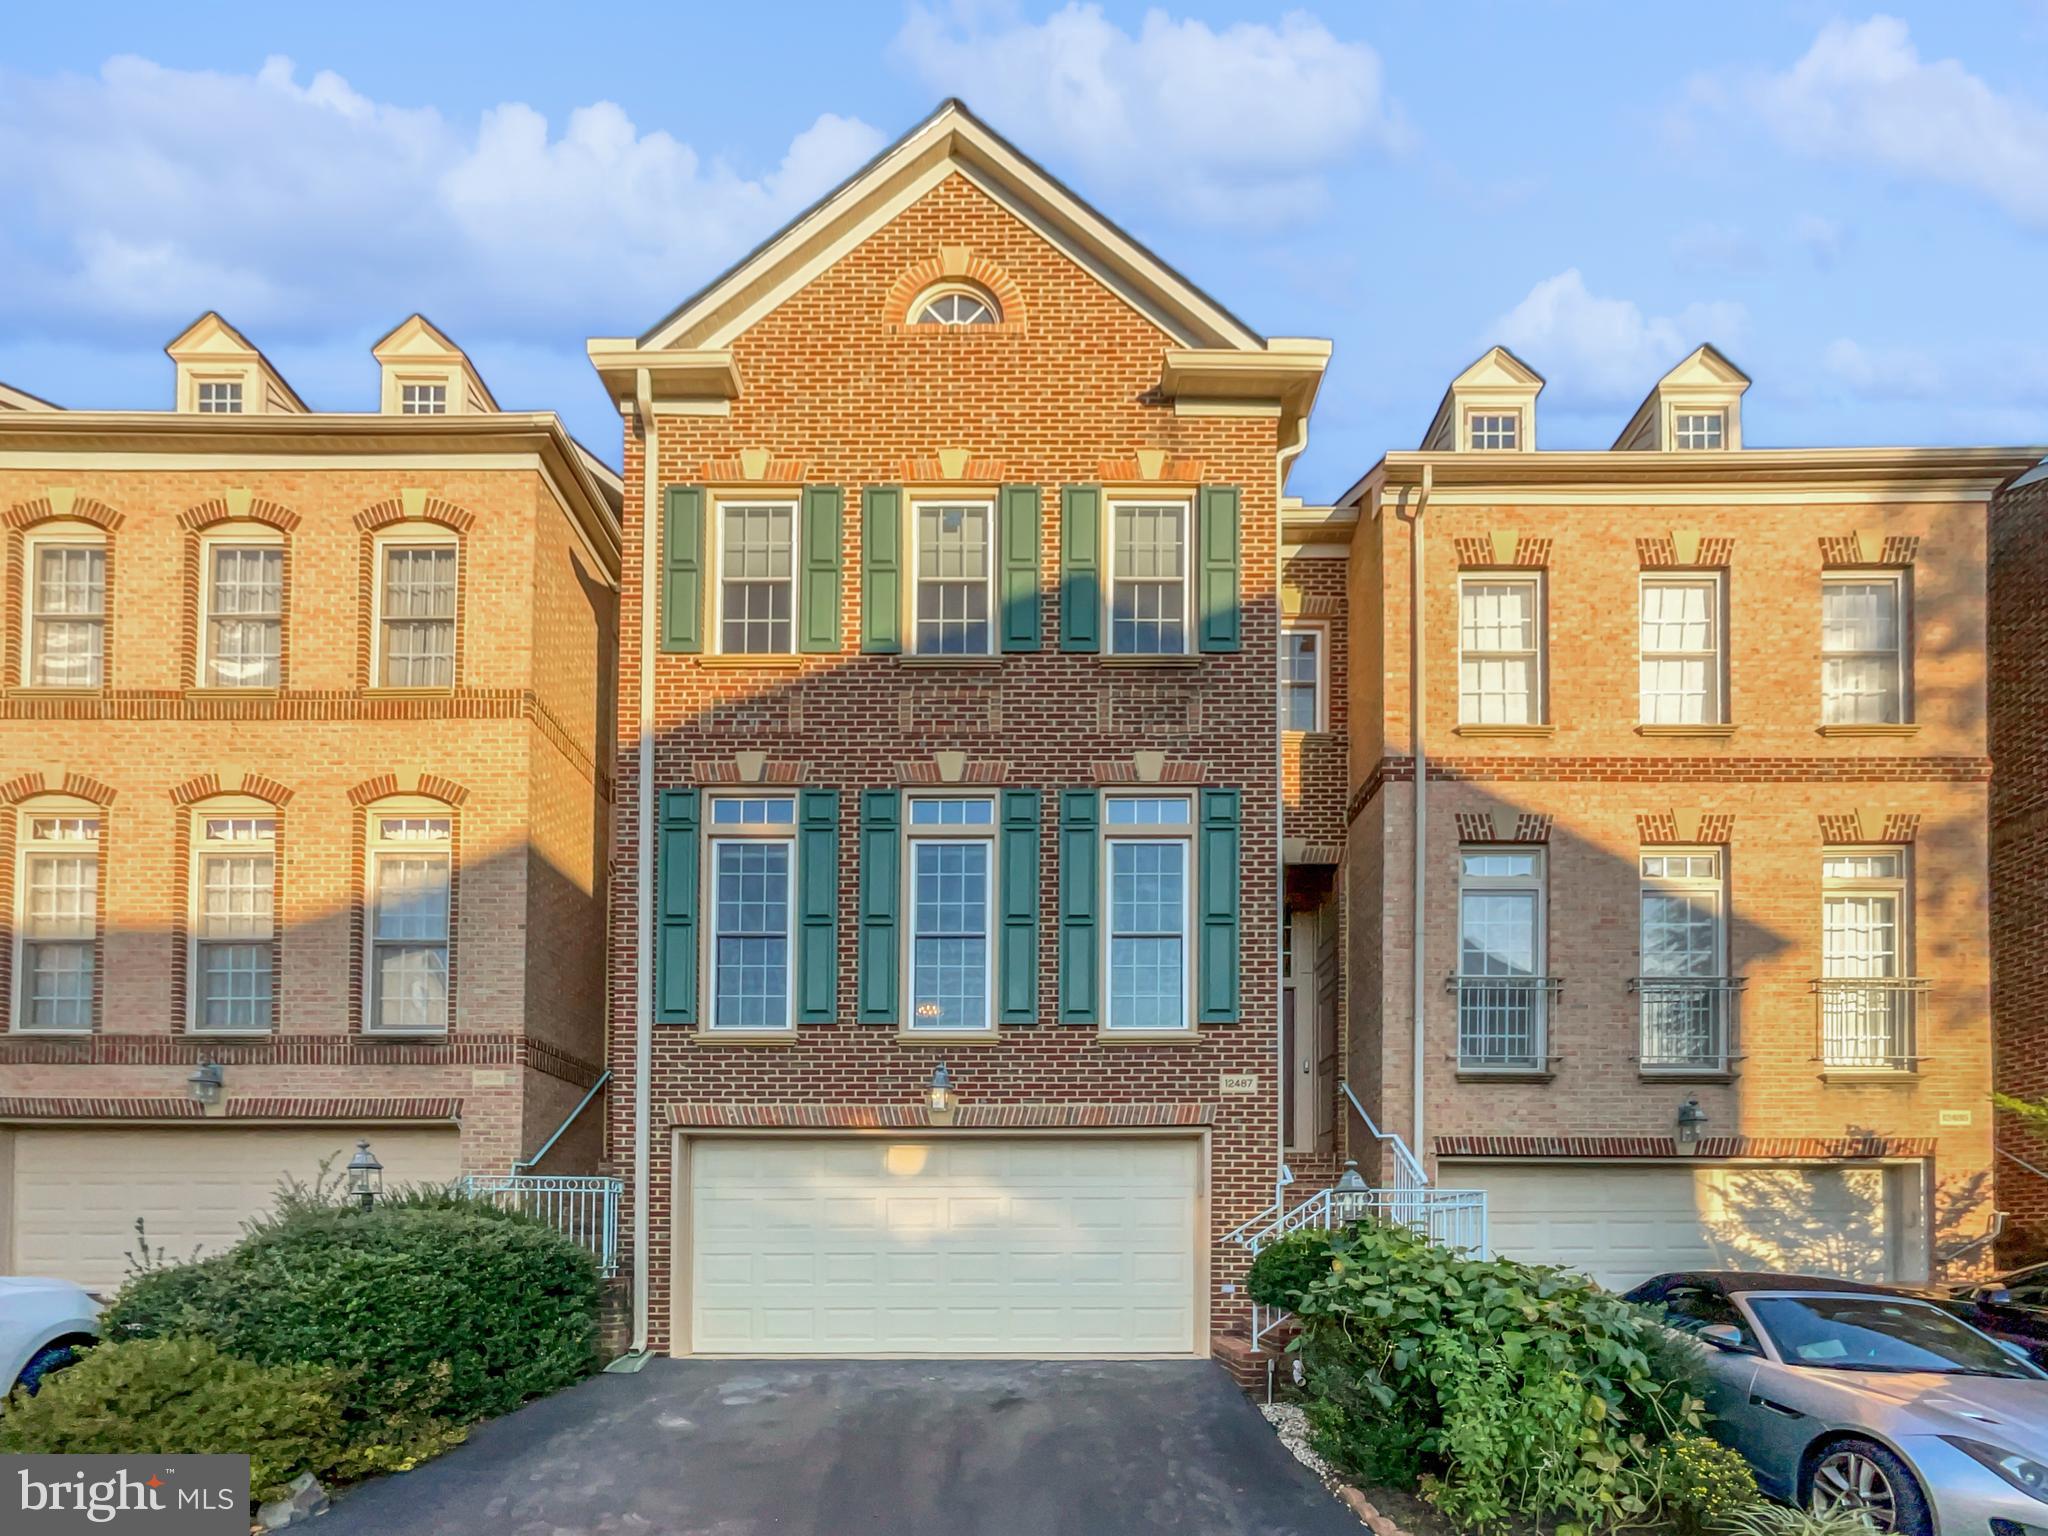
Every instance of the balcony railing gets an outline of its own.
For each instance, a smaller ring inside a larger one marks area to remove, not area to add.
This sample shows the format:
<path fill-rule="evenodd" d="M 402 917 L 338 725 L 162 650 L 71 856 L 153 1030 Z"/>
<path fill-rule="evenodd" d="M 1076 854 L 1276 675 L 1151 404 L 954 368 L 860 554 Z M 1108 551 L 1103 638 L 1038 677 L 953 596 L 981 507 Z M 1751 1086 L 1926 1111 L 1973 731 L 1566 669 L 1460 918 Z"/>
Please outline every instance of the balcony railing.
<path fill-rule="evenodd" d="M 1535 1072 L 1548 1070 L 1548 1024 L 1551 1005 L 1562 984 L 1558 977 L 1455 975 L 1447 980 L 1447 989 L 1456 995 L 1458 1018 L 1458 1066 L 1461 1071 Z"/>
<path fill-rule="evenodd" d="M 1735 1002 L 1745 979 L 1732 977 L 1633 977 L 1628 985 L 1639 995 L 1640 1042 L 1639 1067 L 1645 1073 L 1725 1074 L 1731 1067 Z"/>
<path fill-rule="evenodd" d="M 463 1192 L 541 1220 L 588 1249 L 598 1261 L 602 1275 L 610 1278 L 618 1273 L 619 1204 L 623 1181 L 613 1177 L 515 1174 L 503 1176 L 467 1175 L 458 1182 Z"/>
<path fill-rule="evenodd" d="M 1819 1059 L 1825 1070 L 1910 1072 L 1917 1069 L 1920 1001 L 1931 984 L 1923 977 L 1822 977 L 1810 983 L 1818 1001 Z"/>

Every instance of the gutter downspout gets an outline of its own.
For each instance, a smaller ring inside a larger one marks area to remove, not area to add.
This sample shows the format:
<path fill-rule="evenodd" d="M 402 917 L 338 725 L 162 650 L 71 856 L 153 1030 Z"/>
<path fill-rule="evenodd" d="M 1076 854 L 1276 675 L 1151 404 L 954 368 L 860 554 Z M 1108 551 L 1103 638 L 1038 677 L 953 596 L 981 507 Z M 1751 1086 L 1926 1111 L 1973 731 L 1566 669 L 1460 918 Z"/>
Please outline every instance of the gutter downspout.
<path fill-rule="evenodd" d="M 1425 938 L 1427 846 L 1426 669 L 1427 654 L 1423 616 L 1426 564 L 1424 517 L 1433 486 L 1433 466 L 1424 463 L 1418 499 L 1411 515 L 1410 678 L 1414 775 L 1413 786 L 1412 1039 L 1413 1151 L 1419 1162 L 1426 1158 L 1425 1059 L 1425 1008 L 1427 997 Z"/>
<path fill-rule="evenodd" d="M 635 1041 L 633 1115 L 633 1177 L 632 1354 L 644 1355 L 648 1347 L 650 1263 L 648 1239 L 651 1171 L 651 1068 L 653 985 L 654 744 L 656 631 L 655 604 L 650 590 L 661 565 L 657 443 L 650 371 L 641 367 L 635 375 L 635 401 L 643 442 L 643 541 L 637 753 Z"/>
<path fill-rule="evenodd" d="M 1276 1077 L 1275 1212 L 1284 1212 L 1285 1190 L 1292 1177 L 1286 1163 L 1285 1085 L 1290 1067 L 1287 1057 L 1284 1027 L 1284 985 L 1277 962 L 1278 931 L 1276 927 L 1276 957 L 1273 998 L 1274 1057 L 1279 1069 Z M 1274 785 L 1276 790 L 1274 812 L 1277 883 L 1274 911 L 1280 923 L 1286 924 L 1284 794 L 1280 792 L 1284 777 L 1284 725 L 1278 708 L 1283 660 L 1282 648 L 1276 643 L 1274 658 L 1273 720 Z M 1276 453 L 1276 558 L 1273 594 L 1276 606 L 1276 627 L 1284 608 L 1284 547 L 1279 536 L 1280 504 L 1291 463 L 1305 450 L 1309 434 L 1307 410 L 1302 411 L 1291 440 L 1282 442 Z"/>

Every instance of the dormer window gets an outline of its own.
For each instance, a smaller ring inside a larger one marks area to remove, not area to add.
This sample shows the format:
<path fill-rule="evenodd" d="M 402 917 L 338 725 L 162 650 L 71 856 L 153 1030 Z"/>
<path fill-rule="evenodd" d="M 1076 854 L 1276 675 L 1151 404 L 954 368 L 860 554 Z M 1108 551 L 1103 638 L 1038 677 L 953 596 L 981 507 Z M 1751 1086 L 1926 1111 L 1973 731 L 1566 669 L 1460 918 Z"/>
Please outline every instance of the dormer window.
<path fill-rule="evenodd" d="M 1468 417 L 1468 448 L 1477 451 L 1511 451 L 1519 448 L 1519 412 L 1473 412 Z"/>
<path fill-rule="evenodd" d="M 406 383 L 401 386 L 401 414 L 433 415 L 446 414 L 448 409 L 448 386 L 444 383 Z"/>
<path fill-rule="evenodd" d="M 244 411 L 243 386 L 240 381 L 201 381 L 197 384 L 196 407 L 198 412 L 204 414 L 240 414 Z"/>
<path fill-rule="evenodd" d="M 956 287 L 936 290 L 925 296 L 913 310 L 913 324 L 951 326 L 993 325 L 1000 319 L 999 312 L 993 298 L 977 290 Z"/>
<path fill-rule="evenodd" d="M 1726 417 L 1724 411 L 1680 411 L 1673 414 L 1673 444 L 1677 450 L 1719 450 L 1724 446 Z"/>

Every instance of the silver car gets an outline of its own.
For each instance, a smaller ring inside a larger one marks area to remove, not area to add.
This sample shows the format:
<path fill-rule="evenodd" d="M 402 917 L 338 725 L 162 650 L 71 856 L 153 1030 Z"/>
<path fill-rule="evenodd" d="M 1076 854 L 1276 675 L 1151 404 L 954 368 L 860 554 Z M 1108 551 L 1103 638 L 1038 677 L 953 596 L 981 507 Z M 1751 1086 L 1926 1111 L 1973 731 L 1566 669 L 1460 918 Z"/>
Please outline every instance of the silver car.
<path fill-rule="evenodd" d="M 1661 1308 L 1666 1322 L 1705 1345 L 1713 1434 L 1748 1458 L 1765 1493 L 1821 1512 L 1843 1506 L 1864 1511 L 1879 1531 L 1906 1536 L 2048 1536 L 2048 1375 L 2018 1353 L 1927 1301 L 1856 1283 L 1783 1275 L 1693 1272 L 1662 1275 L 1628 1293 L 1628 1299 Z"/>

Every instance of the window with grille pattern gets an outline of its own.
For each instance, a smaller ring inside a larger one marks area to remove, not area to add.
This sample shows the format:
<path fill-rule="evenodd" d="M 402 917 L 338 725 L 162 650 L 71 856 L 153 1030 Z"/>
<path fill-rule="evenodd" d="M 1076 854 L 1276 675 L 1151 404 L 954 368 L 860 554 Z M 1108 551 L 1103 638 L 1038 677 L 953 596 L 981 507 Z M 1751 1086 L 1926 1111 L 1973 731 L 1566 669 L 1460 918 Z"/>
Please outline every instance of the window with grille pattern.
<path fill-rule="evenodd" d="M 917 549 L 915 647 L 918 654 L 986 655 L 991 649 L 991 555 L 992 509 L 986 505 L 917 505 L 914 512 Z"/>
<path fill-rule="evenodd" d="M 1106 798 L 1104 809 L 1108 911 L 1109 1028 L 1151 1031 L 1178 1030 L 1189 1027 L 1190 904 L 1193 852 L 1190 802 L 1185 797 L 1117 795 Z"/>
<path fill-rule="evenodd" d="M 1544 854 L 1534 849 L 1467 849 L 1461 856 L 1458 976 L 1458 1060 L 1461 1068 L 1472 1070 L 1539 1069 L 1547 1065 L 1547 991 L 1544 973 Z"/>
<path fill-rule="evenodd" d="M 795 798 L 788 795 L 714 797 L 710 803 L 709 877 L 711 1029 L 774 1030 L 792 1025 L 791 960 L 794 907 Z"/>
<path fill-rule="evenodd" d="M 1472 450 L 1487 451 L 1512 450 L 1518 448 L 1520 416 L 1514 412 L 1476 412 L 1468 415 L 1468 445 Z"/>
<path fill-rule="evenodd" d="M 911 1027 L 949 1030 L 982 1029 L 991 1026 L 991 941 L 994 859 L 994 801 L 988 798 L 916 797 L 909 802 L 909 831 Z"/>
<path fill-rule="evenodd" d="M 274 856 L 275 818 L 253 815 L 200 817 L 195 845 L 191 981 L 191 1027 L 206 1032 L 264 1032 L 273 1026 Z"/>
<path fill-rule="evenodd" d="M 30 590 L 27 683 L 35 687 L 70 688 L 99 687 L 103 681 L 106 555 L 103 544 L 56 540 L 31 542 L 28 555 Z"/>
<path fill-rule="evenodd" d="M 1541 724 L 1543 633 L 1540 582 L 1533 578 L 1465 578 L 1460 585 L 1460 723 L 1484 725 Z"/>
<path fill-rule="evenodd" d="M 278 687 L 280 678 L 283 551 L 281 547 L 210 545 L 209 549 L 204 687 Z"/>
<path fill-rule="evenodd" d="M 93 814 L 32 814 L 24 818 L 16 914 L 18 941 L 18 1027 L 25 1030 L 86 1031 L 93 1027 L 96 958 L 99 818 Z"/>
<path fill-rule="evenodd" d="M 1904 681 L 1904 583 L 1897 574 L 1879 574 L 1825 578 L 1822 590 L 1822 720 L 1824 724 L 1899 724 L 1906 719 Z"/>
<path fill-rule="evenodd" d="M 1673 419 L 1673 437 L 1675 447 L 1681 450 L 1710 450 L 1724 447 L 1725 415 L 1722 411 L 1705 412 L 1675 412 Z"/>
<path fill-rule="evenodd" d="M 720 649 L 727 654 L 785 654 L 793 650 L 795 506 L 787 504 L 755 505 L 725 505 L 720 506 Z"/>
<path fill-rule="evenodd" d="M 401 414 L 446 414 L 448 407 L 448 386 L 444 383 L 403 383 L 401 387 Z"/>
<path fill-rule="evenodd" d="M 1283 630 L 1281 701 L 1283 729 L 1306 732 L 1322 729 L 1322 666 L 1323 632 L 1317 628 L 1291 627 Z"/>
<path fill-rule="evenodd" d="M 1646 1070 L 1722 1071 L 1728 1062 L 1728 991 L 1721 983 L 1725 962 L 1721 857 L 1717 849 L 1650 851 L 1639 854 L 1640 1060 Z"/>
<path fill-rule="evenodd" d="M 199 414 L 240 414 L 243 410 L 243 384 L 238 381 L 202 381 L 197 384 L 196 404 Z"/>
<path fill-rule="evenodd" d="M 391 544 L 383 547 L 383 587 L 380 595 L 381 633 L 381 684 L 386 687 L 445 688 L 454 686 L 457 549 L 448 544 L 410 545 Z"/>
<path fill-rule="evenodd" d="M 1639 720 L 1644 724 L 1665 725 L 1722 724 L 1721 602 L 1718 580 L 1712 577 L 1661 578 L 1647 578 L 1641 583 L 1639 642 Z"/>
<path fill-rule="evenodd" d="M 369 1028 L 396 1033 L 433 1033 L 447 1029 L 450 969 L 451 821 L 446 816 L 418 815 L 373 815 L 370 855 L 371 907 L 369 927 Z"/>
<path fill-rule="evenodd" d="M 1112 510 L 1111 565 L 1111 649 L 1121 654 L 1181 654 L 1187 650 L 1188 506 L 1170 504 L 1116 504 Z"/>

